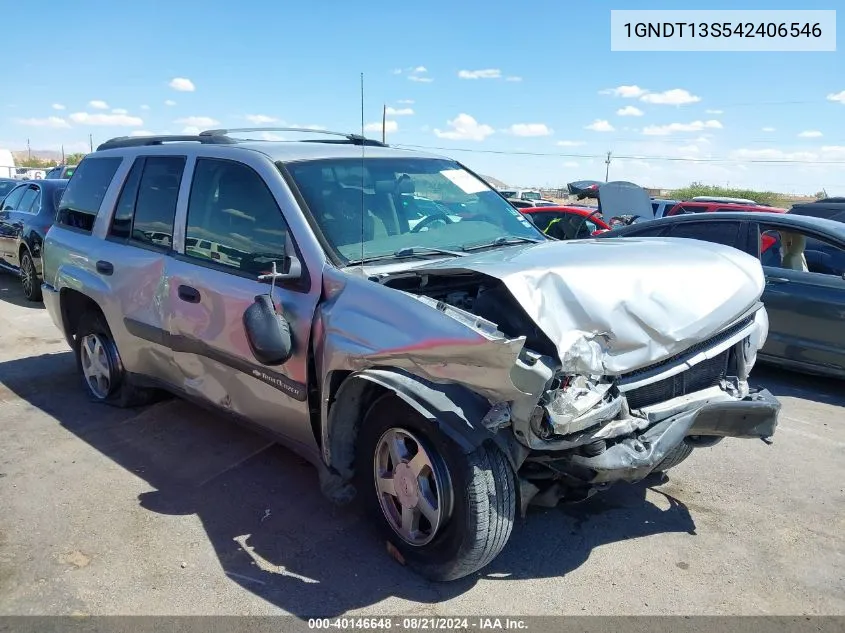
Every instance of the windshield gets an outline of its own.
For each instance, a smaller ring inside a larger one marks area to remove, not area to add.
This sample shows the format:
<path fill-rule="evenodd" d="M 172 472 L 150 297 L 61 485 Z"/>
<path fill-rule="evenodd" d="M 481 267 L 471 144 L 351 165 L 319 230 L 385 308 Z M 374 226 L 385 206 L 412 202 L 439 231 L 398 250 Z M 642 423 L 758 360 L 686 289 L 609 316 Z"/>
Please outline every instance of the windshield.
<path fill-rule="evenodd" d="M 541 199 L 541 194 L 537 192 L 530 191 L 528 192 L 523 192 L 521 197 L 524 199 L 531 200 L 537 200 Z"/>
<path fill-rule="evenodd" d="M 457 250 L 503 238 L 542 240 L 543 236 L 521 213 L 480 180 L 454 162 L 446 159 L 396 157 L 398 158 L 328 159 L 287 163 L 285 165 L 330 246 L 344 263 L 375 257 L 387 256 L 408 248 Z"/>

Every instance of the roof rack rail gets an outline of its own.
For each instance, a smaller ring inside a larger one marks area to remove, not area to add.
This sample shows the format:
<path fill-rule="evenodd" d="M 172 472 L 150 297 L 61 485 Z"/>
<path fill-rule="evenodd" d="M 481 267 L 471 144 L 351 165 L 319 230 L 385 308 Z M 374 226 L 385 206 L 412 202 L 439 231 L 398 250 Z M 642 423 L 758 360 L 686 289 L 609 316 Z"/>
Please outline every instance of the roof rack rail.
<path fill-rule="evenodd" d="M 319 142 L 348 143 L 359 145 L 366 145 L 384 147 L 388 147 L 388 145 L 379 141 L 365 137 L 359 134 L 329 131 L 309 128 L 287 127 L 256 127 L 250 128 L 214 129 L 200 132 L 200 136 L 215 137 L 226 137 L 231 133 L 254 132 L 300 132 L 333 136 L 338 136 L 345 140 L 309 140 L 305 142 Z"/>
<path fill-rule="evenodd" d="M 101 151 L 111 149 L 162 145 L 167 142 L 198 142 L 204 144 L 233 144 L 237 142 L 225 135 L 153 135 L 155 136 L 119 137 L 113 138 L 101 144 L 97 147 L 97 151 Z"/>

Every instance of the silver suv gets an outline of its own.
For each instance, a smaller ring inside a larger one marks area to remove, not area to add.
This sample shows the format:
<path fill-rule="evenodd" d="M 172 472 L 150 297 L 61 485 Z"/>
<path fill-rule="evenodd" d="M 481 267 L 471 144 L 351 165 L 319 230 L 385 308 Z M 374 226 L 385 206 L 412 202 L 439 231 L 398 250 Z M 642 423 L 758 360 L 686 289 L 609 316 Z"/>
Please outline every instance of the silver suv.
<path fill-rule="evenodd" d="M 780 404 L 766 391 L 749 388 L 748 377 L 769 326 L 760 300 L 764 282 L 759 261 L 735 249 L 698 241 L 660 238 L 553 241 L 543 235 L 481 178 L 454 160 L 392 148 L 350 133 L 296 141 L 249 140 L 261 131 L 213 130 L 189 137 L 118 138 L 105 143 L 80 163 L 63 197 L 44 249 L 43 297 L 50 314 L 75 351 L 85 386 L 95 400 L 129 407 L 146 401 L 160 389 L 211 405 L 233 417 L 259 424 L 317 467 L 323 492 L 339 503 L 357 496 L 386 534 L 395 556 L 430 579 L 454 580 L 486 566 L 506 546 L 515 516 L 530 505 L 583 499 L 617 481 L 638 481 L 679 464 L 696 447 L 711 446 L 725 437 L 768 439 L 775 431 Z"/>

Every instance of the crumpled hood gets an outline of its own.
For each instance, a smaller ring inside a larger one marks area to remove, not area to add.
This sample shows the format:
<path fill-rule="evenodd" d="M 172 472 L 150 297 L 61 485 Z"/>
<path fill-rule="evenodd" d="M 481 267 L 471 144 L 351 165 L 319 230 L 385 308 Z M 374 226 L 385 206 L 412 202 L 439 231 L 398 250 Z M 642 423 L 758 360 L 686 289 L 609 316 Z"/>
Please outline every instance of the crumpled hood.
<path fill-rule="evenodd" d="M 418 271 L 474 271 L 501 280 L 527 313 L 554 344 L 565 370 L 616 375 L 664 360 L 717 333 L 748 311 L 761 297 L 766 282 L 759 261 L 735 248 L 689 239 L 671 238 L 623 238 L 615 239 L 561 241 L 502 248 L 414 267 Z"/>

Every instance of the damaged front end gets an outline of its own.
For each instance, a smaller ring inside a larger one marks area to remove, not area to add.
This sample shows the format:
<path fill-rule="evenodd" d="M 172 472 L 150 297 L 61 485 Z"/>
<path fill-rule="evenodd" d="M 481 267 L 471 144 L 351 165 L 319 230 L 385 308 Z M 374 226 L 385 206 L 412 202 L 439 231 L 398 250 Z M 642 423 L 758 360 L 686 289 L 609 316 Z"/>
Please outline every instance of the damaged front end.
<path fill-rule="evenodd" d="M 775 431 L 780 404 L 767 392 L 750 388 L 748 377 L 769 330 L 766 312 L 759 300 L 765 282 L 758 262 L 737 250 L 679 240 L 637 243 L 600 242 L 542 244 L 512 249 L 505 255 L 493 252 L 387 270 L 367 269 L 367 277 L 347 277 L 344 283 L 356 286 L 354 302 L 349 293 L 330 289 L 320 317 L 323 327 L 322 376 L 338 369 L 356 372 L 394 367 L 427 384 L 434 417 L 462 427 L 477 426 L 493 436 L 507 451 L 522 485 L 522 503 L 553 504 L 562 499 L 580 500 L 616 481 L 637 482 L 660 468 L 686 446 L 710 446 L 725 437 L 768 439 Z M 481 411 L 457 403 L 435 384 L 457 386 L 482 397 Z M 622 257 L 629 264 L 636 259 L 639 269 L 626 283 L 598 284 L 590 280 L 619 274 Z M 323 443 L 327 462 L 334 463 L 329 425 L 324 425 Z M 666 261 L 685 262 L 667 270 Z M 361 300 L 372 291 L 372 300 Z"/>

